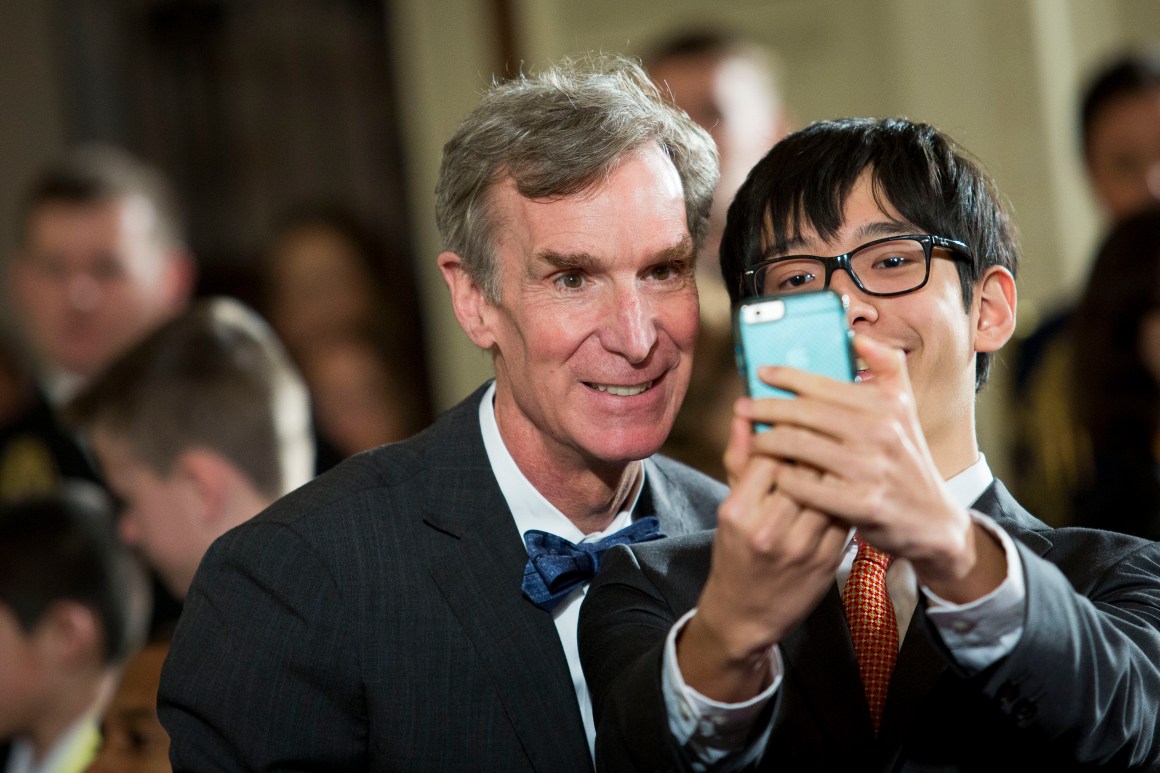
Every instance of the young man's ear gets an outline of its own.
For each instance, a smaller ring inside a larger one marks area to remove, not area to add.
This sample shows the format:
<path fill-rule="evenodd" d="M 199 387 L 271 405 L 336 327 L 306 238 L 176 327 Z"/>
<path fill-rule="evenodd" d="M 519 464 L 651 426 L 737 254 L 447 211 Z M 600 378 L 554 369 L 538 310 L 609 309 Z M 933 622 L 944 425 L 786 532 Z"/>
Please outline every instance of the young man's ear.
<path fill-rule="evenodd" d="M 1016 324 L 1017 291 L 1014 277 L 1007 269 L 999 266 L 991 266 L 985 272 L 976 294 L 977 317 L 975 326 L 974 345 L 975 352 L 993 352 L 1001 349 L 1013 335 Z"/>
<path fill-rule="evenodd" d="M 487 351 L 495 342 L 495 337 L 491 329 L 489 312 L 491 305 L 485 297 L 482 290 L 464 265 L 462 257 L 452 252 L 444 252 L 438 256 L 439 269 L 450 291 L 452 305 L 457 321 L 468 337 L 478 347 Z"/>

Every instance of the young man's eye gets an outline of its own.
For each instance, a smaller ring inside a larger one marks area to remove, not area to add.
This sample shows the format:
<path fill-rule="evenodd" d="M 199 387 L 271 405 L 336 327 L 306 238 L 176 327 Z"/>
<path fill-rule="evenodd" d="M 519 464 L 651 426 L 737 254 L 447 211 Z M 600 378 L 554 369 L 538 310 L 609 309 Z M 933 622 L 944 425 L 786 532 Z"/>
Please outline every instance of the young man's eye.
<path fill-rule="evenodd" d="M 900 255 L 894 255 L 881 258 L 875 263 L 875 268 L 892 269 L 905 267 L 910 261 L 907 257 Z"/>

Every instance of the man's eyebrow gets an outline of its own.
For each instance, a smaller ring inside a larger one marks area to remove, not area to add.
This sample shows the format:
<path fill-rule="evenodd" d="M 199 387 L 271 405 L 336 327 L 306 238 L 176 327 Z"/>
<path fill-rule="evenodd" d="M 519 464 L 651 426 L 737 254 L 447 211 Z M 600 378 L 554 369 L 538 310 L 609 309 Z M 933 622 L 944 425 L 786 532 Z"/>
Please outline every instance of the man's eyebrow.
<path fill-rule="evenodd" d="M 657 252 L 654 256 L 654 262 L 666 262 L 687 261 L 694 260 L 696 256 L 696 250 L 691 236 L 686 236 L 678 242 L 668 247 Z"/>
<path fill-rule="evenodd" d="M 855 232 L 859 240 L 871 240 L 875 238 L 898 235 L 914 232 L 915 227 L 901 220 L 891 218 L 886 220 L 874 221 L 863 225 Z"/>
<path fill-rule="evenodd" d="M 127 721 L 139 721 L 148 720 L 156 716 L 156 710 L 148 707 L 127 707 L 123 708 L 115 709 L 115 712 L 120 719 Z"/>
<path fill-rule="evenodd" d="M 584 251 L 574 252 L 560 252 L 553 250 L 541 250 L 535 254 L 536 260 L 547 264 L 558 270 L 595 270 L 605 262 L 593 254 Z M 661 249 L 652 256 L 652 263 L 687 261 L 695 258 L 696 252 L 691 237 L 685 236 L 679 241 L 668 247 Z"/>
<path fill-rule="evenodd" d="M 535 254 L 536 260 L 547 264 L 559 270 L 566 270 L 589 269 L 601 262 L 591 253 L 583 252 L 564 253 L 551 250 L 542 250 Z"/>
<path fill-rule="evenodd" d="M 891 218 L 872 222 L 864 224 L 856 230 L 854 236 L 859 242 L 868 241 L 881 237 L 900 235 L 914 232 L 915 228 L 907 222 Z M 789 255 L 803 250 L 808 242 L 802 235 L 798 234 L 786 240 L 783 254 Z"/>

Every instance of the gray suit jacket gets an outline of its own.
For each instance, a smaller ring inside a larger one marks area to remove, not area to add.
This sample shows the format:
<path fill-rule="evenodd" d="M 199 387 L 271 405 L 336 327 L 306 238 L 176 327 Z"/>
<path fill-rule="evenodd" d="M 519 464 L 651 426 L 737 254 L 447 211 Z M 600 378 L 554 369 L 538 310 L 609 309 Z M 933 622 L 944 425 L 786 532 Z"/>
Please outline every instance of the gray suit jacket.
<path fill-rule="evenodd" d="M 1108 769 L 1160 769 L 1160 545 L 1124 535 L 1084 529 L 1052 529 L 1031 516 L 996 481 L 974 505 L 1013 536 L 1023 561 L 1027 595 L 1027 623 L 1013 653 L 979 675 L 969 676 L 959 670 L 920 605 L 906 635 L 892 679 L 880 734 L 874 736 L 836 584 L 809 617 L 780 644 L 786 669 L 781 689 L 756 726 L 774 726 L 760 770 L 779 771 L 1014 771 L 1086 769 L 1079 762 Z M 682 770 L 688 765 L 668 731 L 660 678 L 662 642 L 673 623 L 696 603 L 709 570 L 712 531 L 678 539 L 611 550 L 581 610 L 580 651 L 597 716 L 597 769 L 615 771 Z"/>
<path fill-rule="evenodd" d="M 162 677 L 159 714 L 171 737 L 175 770 L 261 770 L 534 771 L 556 773 L 591 771 L 591 762 L 568 667 L 552 618 L 520 594 L 526 550 L 486 458 L 478 418 L 481 389 L 413 439 L 355 456 L 216 541 L 201 564 L 189 594 Z M 652 507 L 670 536 L 711 526 L 724 487 L 668 459 L 649 459 L 639 512 Z"/>

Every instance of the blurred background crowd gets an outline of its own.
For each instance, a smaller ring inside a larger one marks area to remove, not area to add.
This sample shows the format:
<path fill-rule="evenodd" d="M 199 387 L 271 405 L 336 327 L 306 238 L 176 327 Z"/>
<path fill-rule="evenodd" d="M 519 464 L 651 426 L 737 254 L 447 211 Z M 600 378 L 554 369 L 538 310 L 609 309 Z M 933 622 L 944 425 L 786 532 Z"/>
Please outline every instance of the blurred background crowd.
<path fill-rule="evenodd" d="M 130 754 L 92 769 L 166 769 L 161 726 L 125 727 L 151 701 L 167 637 L 193 569 L 212 538 L 311 476 L 364 449 L 409 436 L 476 387 L 491 366 L 455 326 L 437 271 L 433 187 L 442 143 L 488 83 L 578 52 L 597 49 L 633 54 L 718 144 L 722 166 L 710 235 L 698 267 L 703 326 L 691 392 L 666 451 L 718 476 L 730 406 L 737 393 L 728 302 L 715 260 L 726 207 L 751 166 L 785 133 L 822 117 L 901 115 L 932 123 L 971 147 L 1011 200 L 1023 243 L 1018 353 L 999 360 L 981 402 L 979 436 L 990 464 L 1034 513 L 1056 525 L 1073 523 L 1160 537 L 1160 10 L 1154 0 L 950 0 L 765 0 L 641 2 L 535 0 L 11 0 L 0 3 L 0 250 L 3 256 L 0 360 L 0 771 L 83 770 L 105 730 L 104 755 Z M 43 568 L 81 561 L 107 583 L 94 591 L 92 577 L 46 579 Z M 146 559 L 153 582 L 125 568 L 125 546 Z M 38 694 L 69 694 L 52 712 L 32 713 Z M 20 679 L 30 668 L 59 675 L 38 685 Z M 68 537 L 78 553 L 53 548 Z"/>

